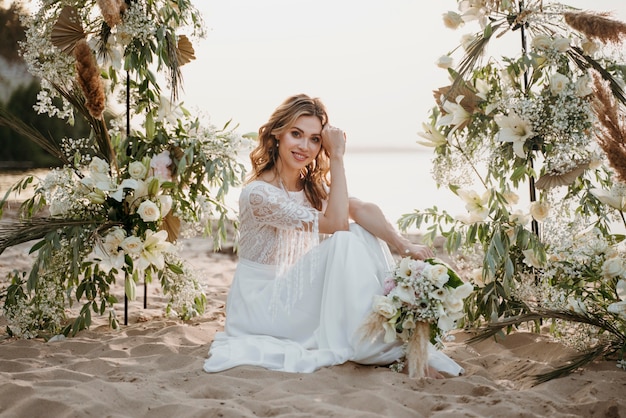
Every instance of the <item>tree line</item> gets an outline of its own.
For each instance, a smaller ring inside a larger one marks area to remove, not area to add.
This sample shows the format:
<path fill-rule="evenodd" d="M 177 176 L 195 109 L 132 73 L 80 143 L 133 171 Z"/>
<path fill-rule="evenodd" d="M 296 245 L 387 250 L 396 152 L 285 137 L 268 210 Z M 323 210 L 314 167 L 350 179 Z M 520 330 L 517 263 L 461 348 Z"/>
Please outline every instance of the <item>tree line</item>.
<path fill-rule="evenodd" d="M 43 134 L 58 141 L 65 137 L 85 137 L 89 135 L 89 129 L 87 123 L 78 118 L 73 126 L 63 120 L 43 114 L 37 114 L 33 107 L 37 100 L 37 95 L 40 89 L 40 82 L 35 78 L 27 82 L 19 85 L 5 97 L 0 97 L 0 106 L 6 109 L 14 115 Z M 61 164 L 56 158 L 47 153 L 34 143 L 5 126 L 0 126 L 0 168 L 50 167 Z M 19 52 L 19 42 L 25 39 L 25 31 L 19 16 L 25 12 L 20 4 L 12 3 L 9 7 L 5 7 L 5 0 L 0 0 L 0 55 L 7 65 L 26 66 Z"/>

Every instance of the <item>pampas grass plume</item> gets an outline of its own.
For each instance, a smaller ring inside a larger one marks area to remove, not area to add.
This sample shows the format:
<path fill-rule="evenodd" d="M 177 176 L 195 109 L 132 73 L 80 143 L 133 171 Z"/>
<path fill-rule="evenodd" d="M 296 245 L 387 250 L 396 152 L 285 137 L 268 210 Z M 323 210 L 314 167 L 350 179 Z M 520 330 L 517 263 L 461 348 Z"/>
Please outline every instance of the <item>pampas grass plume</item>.
<path fill-rule="evenodd" d="M 569 26 L 585 35 L 588 39 L 597 39 L 605 43 L 610 42 L 616 44 L 620 43 L 622 39 L 626 34 L 626 24 L 620 21 L 608 18 L 609 14 L 605 13 L 579 12 L 575 13 L 571 12 L 567 12 L 563 14 L 565 21 Z"/>
<path fill-rule="evenodd" d="M 593 109 L 598 119 L 596 134 L 596 139 L 606 155 L 610 165 L 614 170 L 619 181 L 626 183 L 626 121 L 624 115 L 620 113 L 619 106 L 612 95 L 610 90 L 599 76 L 594 76 L 594 87 L 595 95 L 593 103 Z"/>
<path fill-rule="evenodd" d="M 124 0 L 97 0 L 97 3 L 101 11 L 103 18 L 109 27 L 112 28 L 121 22 L 121 12 L 125 11 L 126 5 Z"/>
<path fill-rule="evenodd" d="M 91 115 L 96 119 L 101 119 L 105 107 L 105 96 L 104 89 L 100 75 L 100 71 L 98 67 L 93 52 L 84 39 L 77 42 L 74 52 L 78 82 L 82 90 L 86 101 L 85 105 Z"/>

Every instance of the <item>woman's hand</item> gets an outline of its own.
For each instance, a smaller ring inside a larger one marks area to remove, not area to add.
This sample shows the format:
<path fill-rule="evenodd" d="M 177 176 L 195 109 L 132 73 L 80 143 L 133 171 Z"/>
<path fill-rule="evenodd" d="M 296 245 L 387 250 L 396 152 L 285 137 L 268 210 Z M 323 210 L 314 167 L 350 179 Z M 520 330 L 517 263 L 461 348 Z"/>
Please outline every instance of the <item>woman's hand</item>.
<path fill-rule="evenodd" d="M 342 157 L 345 152 L 346 134 L 342 130 L 331 125 L 327 124 L 323 129 L 321 133 L 322 137 L 322 144 L 323 148 L 327 151 L 330 157 Z"/>
<path fill-rule="evenodd" d="M 432 249 L 428 247 L 423 245 L 415 244 L 411 243 L 405 247 L 404 251 L 400 254 L 404 257 L 410 256 L 411 258 L 419 260 L 424 260 L 429 258 L 433 258 L 435 255 Z"/>

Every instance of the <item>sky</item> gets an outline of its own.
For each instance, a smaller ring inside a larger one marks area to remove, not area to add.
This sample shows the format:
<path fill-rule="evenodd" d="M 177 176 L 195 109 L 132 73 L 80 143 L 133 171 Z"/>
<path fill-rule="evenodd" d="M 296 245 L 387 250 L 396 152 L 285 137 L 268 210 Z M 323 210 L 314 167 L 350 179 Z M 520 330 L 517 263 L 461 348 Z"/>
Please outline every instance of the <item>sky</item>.
<path fill-rule="evenodd" d="M 230 119 L 238 124 L 240 133 L 256 131 L 284 99 L 293 94 L 304 93 L 321 98 L 328 108 L 331 123 L 345 130 L 348 136 L 348 150 L 366 147 L 424 149 L 416 143 L 422 122 L 428 121 L 428 114 L 434 103 L 431 91 L 448 84 L 447 72 L 434 65 L 436 60 L 456 47 L 462 35 L 478 30 L 477 23 L 469 23 L 456 31 L 443 26 L 442 14 L 450 10 L 457 10 L 457 0 L 261 0 L 197 0 L 193 2 L 203 15 L 209 33 L 195 45 L 197 59 L 183 67 L 184 87 L 182 98 L 187 107 L 208 113 L 213 124 L 220 126 Z M 562 3 L 586 10 L 614 12 L 612 16 L 626 22 L 626 3 L 621 0 L 566 0 Z M 518 50 L 505 55 L 516 55 Z"/>

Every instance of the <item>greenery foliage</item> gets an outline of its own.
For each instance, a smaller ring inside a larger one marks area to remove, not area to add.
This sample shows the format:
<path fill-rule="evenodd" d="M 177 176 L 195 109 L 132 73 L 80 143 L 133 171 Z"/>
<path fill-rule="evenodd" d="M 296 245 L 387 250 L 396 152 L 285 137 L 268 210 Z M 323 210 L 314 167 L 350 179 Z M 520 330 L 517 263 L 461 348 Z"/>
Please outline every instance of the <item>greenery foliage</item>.
<path fill-rule="evenodd" d="M 467 325 L 506 329 L 530 321 L 552 320 L 552 334 L 588 353 L 573 369 L 600 356 L 611 356 L 623 362 L 626 345 L 626 249 L 623 244 L 625 187 L 622 167 L 614 165 L 614 150 L 624 146 L 625 67 L 612 45 L 626 35 L 626 25 L 598 13 L 582 12 L 558 3 L 542 1 L 458 1 L 459 11 L 444 13 L 444 24 L 453 29 L 476 22 L 480 30 L 462 38 L 463 55 L 456 69 L 452 65 L 455 49 L 437 62 L 450 73 L 451 84 L 435 91 L 436 104 L 429 123 L 424 123 L 421 143 L 434 148 L 433 175 L 439 186 L 448 188 L 465 203 L 466 213 L 453 215 L 434 207 L 404 215 L 399 222 L 401 230 L 414 226 L 426 229 L 426 241 L 445 236 L 445 249 L 457 257 L 457 263 L 475 285 L 474 296 L 466 303 Z M 486 47 L 510 36 L 519 41 L 514 53 L 499 58 L 485 55 Z M 616 113 L 610 124 L 601 119 L 609 108 Z M 603 145 L 595 138 L 606 138 Z"/>
<path fill-rule="evenodd" d="M 212 236 L 217 249 L 226 237 L 228 225 L 232 223 L 232 211 L 224 201 L 229 188 L 239 185 L 245 173 L 237 153 L 248 145 L 228 122 L 221 129 L 207 123 L 204 115 L 194 115 L 176 101 L 181 81 L 181 66 L 194 58 L 191 40 L 204 36 L 201 17 L 189 0 L 167 1 L 45 1 L 33 15 L 25 18 L 26 40 L 20 45 L 30 72 L 42 81 L 35 110 L 75 125 L 86 123 L 90 131 L 83 136 L 77 130 L 72 137 L 49 137 L 6 109 L 0 109 L 0 123 L 25 136 L 63 163 L 43 179 L 26 177 L 11 188 L 0 204 L 0 213 L 11 193 L 30 188 L 33 196 L 20 206 L 20 221 L 0 225 L 0 252 L 19 243 L 35 241 L 30 251 L 36 256 L 30 272 L 16 272 L 11 276 L 12 284 L 1 294 L 10 335 L 28 338 L 75 334 L 90 325 L 92 313 L 100 315 L 108 313 L 111 326 L 119 325 L 115 308 L 118 298 L 113 291 L 115 282 L 123 279 L 126 297 L 134 300 L 137 283 L 157 281 L 170 299 L 166 312 L 184 320 L 203 313 L 206 298 L 194 271 L 177 254 L 177 238 L 202 233 Z M 77 302 L 82 304 L 78 317 L 68 323 L 64 308 Z M 160 86 L 166 80 L 169 96 Z"/>

